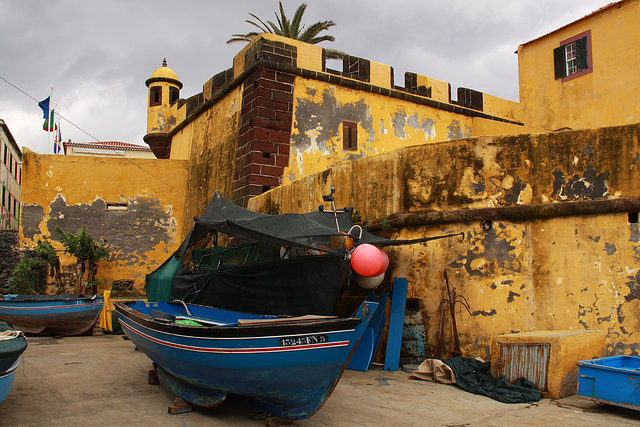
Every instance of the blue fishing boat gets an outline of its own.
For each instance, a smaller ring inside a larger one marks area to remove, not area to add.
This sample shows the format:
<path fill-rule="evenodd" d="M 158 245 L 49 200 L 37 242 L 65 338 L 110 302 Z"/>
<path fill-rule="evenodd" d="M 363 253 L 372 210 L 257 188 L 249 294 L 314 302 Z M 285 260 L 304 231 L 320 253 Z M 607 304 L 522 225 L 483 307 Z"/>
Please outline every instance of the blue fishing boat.
<path fill-rule="evenodd" d="M 21 356 L 27 346 L 26 338 L 20 332 L 12 329 L 4 322 L 0 322 L 0 403 L 5 400 L 11 390 L 16 372 L 20 363 Z"/>
<path fill-rule="evenodd" d="M 378 305 L 375 301 L 365 301 L 351 317 L 336 308 L 338 300 L 350 283 L 352 254 L 359 245 L 383 247 L 419 243 L 452 236 L 448 235 L 409 240 L 393 240 L 374 236 L 352 222 L 353 208 L 335 209 L 334 188 L 322 201 L 331 202 L 331 209 L 320 208 L 313 213 L 272 215 L 251 211 L 232 203 L 216 193 L 178 249 L 157 269 L 147 276 L 146 291 L 149 302 L 116 303 L 116 309 L 124 332 L 155 364 L 160 382 L 171 392 L 196 405 L 209 407 L 221 403 L 229 393 L 243 396 L 262 410 L 283 418 L 300 419 L 311 416 L 330 395 Z"/>
<path fill-rule="evenodd" d="M 133 343 L 153 361 L 160 381 L 168 390 L 187 401 L 200 406 L 211 407 L 221 403 L 228 394 L 243 396 L 253 405 L 276 416 L 289 419 L 305 419 L 317 411 L 331 394 L 347 364 L 349 358 L 377 308 L 377 302 L 364 301 L 352 317 L 314 316 L 289 317 L 272 315 L 250 314 L 184 303 L 134 301 L 114 303 L 123 329 Z"/>
<path fill-rule="evenodd" d="M 6 322 L 14 328 L 27 333 L 46 333 L 56 335 L 76 335 L 81 334 L 93 327 L 102 309 L 103 303 L 103 296 L 87 296 L 71 294 L 62 294 L 53 296 L 45 295 L 22 295 L 10 294 L 0 297 L 0 319 Z"/>

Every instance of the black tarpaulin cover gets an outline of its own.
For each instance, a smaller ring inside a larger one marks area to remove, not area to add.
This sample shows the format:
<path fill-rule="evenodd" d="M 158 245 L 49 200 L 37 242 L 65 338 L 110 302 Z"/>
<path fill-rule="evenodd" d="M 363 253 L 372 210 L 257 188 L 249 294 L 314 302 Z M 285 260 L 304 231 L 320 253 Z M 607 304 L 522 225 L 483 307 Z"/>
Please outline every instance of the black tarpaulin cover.
<path fill-rule="evenodd" d="M 347 265 L 342 257 L 330 254 L 273 261 L 215 270 L 195 275 L 178 275 L 174 277 L 172 293 L 173 298 L 187 302 L 237 311 L 267 314 L 300 316 L 308 314 L 331 315 L 346 282 Z"/>
<path fill-rule="evenodd" d="M 274 245 L 295 246 L 312 249 L 316 249 L 341 254 L 341 250 L 337 248 L 331 249 L 326 245 L 331 236 L 339 236 L 335 221 L 334 214 L 330 212 L 313 212 L 302 214 L 291 214 L 271 215 L 250 211 L 234 204 L 223 198 L 217 191 L 200 218 L 195 219 L 195 226 L 176 253 L 177 257 L 185 253 L 186 249 L 208 232 L 214 231 L 251 241 Z M 439 238 L 442 236 L 410 240 L 392 240 L 375 236 L 363 230 L 361 238 L 356 240 L 356 245 L 366 243 L 373 244 L 380 247 L 419 243 Z M 352 209 L 347 209 L 336 214 L 341 231 L 348 232 L 353 228 Z M 351 235 L 360 236 L 360 230 L 354 230 Z"/>
<path fill-rule="evenodd" d="M 369 243 L 380 247 L 423 242 L 446 236 L 411 240 L 391 240 L 377 237 L 357 227 L 353 231 L 352 210 L 347 208 L 337 214 L 339 232 L 333 212 L 314 212 L 302 214 L 270 215 L 251 211 L 231 203 L 217 192 L 199 218 L 194 219 L 194 226 L 173 257 L 173 262 L 167 262 L 147 276 L 147 296 L 159 300 L 173 299 L 232 310 L 266 314 L 297 315 L 313 314 L 330 316 L 347 283 L 349 268 L 345 249 L 331 241 L 332 237 L 349 233 L 356 238 L 355 244 Z M 210 247 L 211 239 L 217 233 L 225 234 L 236 239 L 230 247 Z"/>
<path fill-rule="evenodd" d="M 503 377 L 499 378 L 493 377 L 490 372 L 490 362 L 482 362 L 472 358 L 457 356 L 459 357 L 441 360 L 452 369 L 455 375 L 457 385 L 463 389 L 474 394 L 484 395 L 504 403 L 522 403 L 537 402 L 543 397 L 532 382 L 522 378 L 516 380 L 512 383 L 507 382 Z"/>

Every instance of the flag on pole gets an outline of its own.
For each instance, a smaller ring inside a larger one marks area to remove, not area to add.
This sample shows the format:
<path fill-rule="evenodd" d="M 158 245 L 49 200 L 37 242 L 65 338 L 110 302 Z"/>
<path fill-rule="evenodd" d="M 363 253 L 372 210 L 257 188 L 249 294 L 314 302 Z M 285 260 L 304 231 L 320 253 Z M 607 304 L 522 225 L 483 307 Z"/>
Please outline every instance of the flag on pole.
<path fill-rule="evenodd" d="M 38 105 L 42 110 L 43 112 L 43 116 L 44 120 L 49 118 L 49 114 L 50 108 L 49 110 L 50 101 L 50 97 L 47 97 L 47 98 L 39 102 Z"/>
<path fill-rule="evenodd" d="M 57 132 L 55 132 L 54 141 L 54 149 L 53 153 L 55 154 L 59 154 L 62 150 L 62 141 L 60 127 L 60 119 L 58 114 L 58 116 L 54 118 L 57 118 L 55 125 L 56 125 Z"/>
<path fill-rule="evenodd" d="M 58 124 L 56 123 L 55 116 L 55 110 L 51 110 L 51 119 L 47 117 L 44 121 L 43 126 L 43 130 L 50 132 L 54 132 L 53 131 L 58 129 Z"/>

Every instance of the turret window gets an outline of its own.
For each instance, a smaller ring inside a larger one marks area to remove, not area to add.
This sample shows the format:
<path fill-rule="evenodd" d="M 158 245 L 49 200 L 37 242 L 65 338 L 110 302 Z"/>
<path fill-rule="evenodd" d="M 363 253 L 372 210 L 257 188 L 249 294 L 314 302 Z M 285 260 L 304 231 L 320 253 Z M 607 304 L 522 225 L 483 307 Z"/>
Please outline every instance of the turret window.
<path fill-rule="evenodd" d="M 162 87 L 160 86 L 154 86 L 150 88 L 150 96 L 149 105 L 150 107 L 155 106 L 161 105 L 162 103 Z"/>
<path fill-rule="evenodd" d="M 169 96 L 170 100 L 169 101 L 170 105 L 172 105 L 179 100 L 179 89 L 175 87 L 170 87 L 169 90 Z"/>

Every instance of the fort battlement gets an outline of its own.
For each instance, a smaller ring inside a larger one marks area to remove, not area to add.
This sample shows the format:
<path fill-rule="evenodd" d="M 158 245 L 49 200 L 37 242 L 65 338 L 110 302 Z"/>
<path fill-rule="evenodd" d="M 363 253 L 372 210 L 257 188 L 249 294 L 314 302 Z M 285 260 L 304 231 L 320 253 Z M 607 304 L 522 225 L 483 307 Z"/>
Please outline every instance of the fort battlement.
<path fill-rule="evenodd" d="M 204 110 L 221 96 L 240 83 L 260 66 L 325 81 L 331 83 L 401 99 L 475 117 L 480 117 L 515 124 L 522 124 L 519 118 L 520 104 L 465 87 L 458 88 L 456 101 L 452 96 L 450 83 L 413 72 L 404 72 L 404 86 L 397 84 L 393 67 L 363 58 L 343 54 L 341 60 L 342 70 L 327 68 L 327 54 L 324 48 L 272 34 L 264 34 L 254 40 L 235 56 L 232 67 L 216 74 L 204 83 L 203 91 L 179 102 L 177 128 L 184 121 Z"/>

